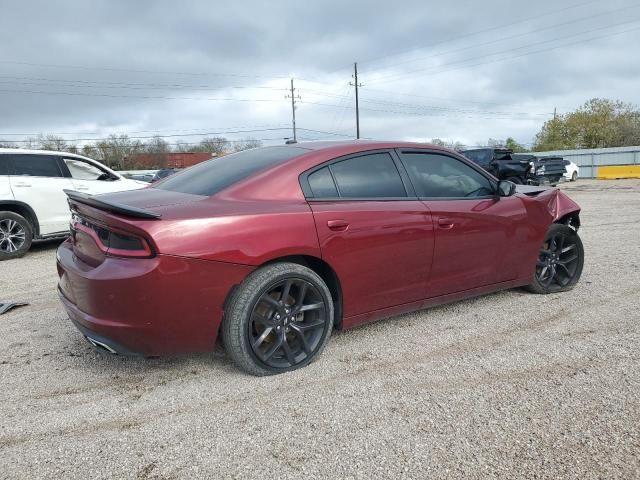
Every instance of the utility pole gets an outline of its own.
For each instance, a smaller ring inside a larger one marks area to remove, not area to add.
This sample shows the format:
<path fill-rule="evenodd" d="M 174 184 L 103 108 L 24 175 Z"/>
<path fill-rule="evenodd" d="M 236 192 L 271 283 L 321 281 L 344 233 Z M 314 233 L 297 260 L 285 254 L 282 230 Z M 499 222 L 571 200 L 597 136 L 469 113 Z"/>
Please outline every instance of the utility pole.
<path fill-rule="evenodd" d="M 291 77 L 290 95 L 286 95 L 285 98 L 291 98 L 292 114 L 293 141 L 293 143 L 297 143 L 296 120 L 295 116 L 296 106 L 296 99 L 300 100 L 301 96 L 295 94 L 294 81 Z"/>
<path fill-rule="evenodd" d="M 557 147 L 556 143 L 557 129 L 557 110 L 555 106 L 554 105 L 553 120 L 553 127 L 552 136 L 553 148 L 556 149 Z"/>
<path fill-rule="evenodd" d="M 357 62 L 354 62 L 354 73 L 353 77 L 355 82 L 350 82 L 350 85 L 355 87 L 355 97 L 356 119 L 356 138 L 359 139 L 360 137 L 359 113 L 359 107 L 358 88 L 364 86 L 360 83 L 358 83 L 358 79 Z"/>

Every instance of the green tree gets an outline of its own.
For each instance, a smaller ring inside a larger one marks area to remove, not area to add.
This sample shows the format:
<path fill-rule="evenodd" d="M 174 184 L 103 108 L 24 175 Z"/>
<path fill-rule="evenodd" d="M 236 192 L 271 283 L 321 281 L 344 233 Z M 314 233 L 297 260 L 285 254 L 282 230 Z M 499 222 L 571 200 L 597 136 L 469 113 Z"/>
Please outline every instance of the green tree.
<path fill-rule="evenodd" d="M 640 145 L 640 110 L 634 105 L 616 100 L 594 98 L 588 101 L 575 111 L 560 115 L 546 122 L 536 137 L 534 147 L 535 151 L 570 149 L 613 147 L 636 145 Z"/>
<path fill-rule="evenodd" d="M 508 137 L 504 143 L 505 148 L 506 148 L 510 150 L 514 153 L 520 153 L 527 152 L 528 150 L 514 139 L 512 137 Z"/>

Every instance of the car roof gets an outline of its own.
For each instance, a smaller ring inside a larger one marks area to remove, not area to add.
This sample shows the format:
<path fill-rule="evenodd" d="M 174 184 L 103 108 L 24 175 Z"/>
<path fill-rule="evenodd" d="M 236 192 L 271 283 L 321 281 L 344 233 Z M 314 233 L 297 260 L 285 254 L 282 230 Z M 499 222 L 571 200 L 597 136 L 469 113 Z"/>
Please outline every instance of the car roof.
<path fill-rule="evenodd" d="M 40 150 L 31 149 L 9 148 L 0 148 L 0 154 L 21 154 L 42 155 L 46 155 L 63 156 L 80 158 L 89 160 L 94 162 L 101 163 L 94 159 L 75 153 L 68 152 L 62 151 Z"/>
<path fill-rule="evenodd" d="M 426 143 L 419 142 L 397 141 L 373 140 L 357 140 L 335 140 L 315 141 L 301 142 L 285 146 L 291 147 L 304 148 L 310 150 L 315 150 L 332 149 L 338 147 L 352 147 L 356 146 L 361 147 L 365 150 L 379 148 L 431 148 L 442 149 L 441 147 Z"/>

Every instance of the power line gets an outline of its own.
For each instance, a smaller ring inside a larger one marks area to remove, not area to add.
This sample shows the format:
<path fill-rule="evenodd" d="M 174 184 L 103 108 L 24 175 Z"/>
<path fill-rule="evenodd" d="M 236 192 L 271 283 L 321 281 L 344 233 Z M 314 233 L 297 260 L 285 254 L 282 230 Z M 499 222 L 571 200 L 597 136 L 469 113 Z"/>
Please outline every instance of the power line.
<path fill-rule="evenodd" d="M 189 132 L 215 130 L 246 129 L 250 129 L 282 127 L 287 126 L 284 124 L 273 124 L 269 125 L 236 126 L 224 127 L 208 127 L 189 129 L 173 129 L 169 132 Z M 154 130 L 122 131 L 116 131 L 115 134 L 120 136 L 141 133 L 155 133 L 159 134 L 162 130 L 156 129 Z M 82 132 L 50 132 L 49 135 L 93 135 L 101 134 L 101 132 L 94 132 L 84 131 Z M 0 132 L 0 136 L 38 136 L 44 132 L 31 133 Z M 204 136 L 207 133 L 196 133 Z M 226 131 L 221 133 L 231 133 Z"/>
<path fill-rule="evenodd" d="M 623 34 L 639 30 L 640 27 L 637 27 L 621 31 L 580 40 L 542 49 L 536 50 L 513 56 L 501 58 L 484 62 L 473 64 L 464 65 L 457 67 L 436 71 L 430 74 L 433 75 L 465 68 L 501 62 L 507 60 L 518 58 L 530 55 L 554 50 L 560 48 L 580 44 L 591 41 Z"/>
<path fill-rule="evenodd" d="M 213 101 L 226 101 L 249 102 L 283 102 L 279 99 L 244 99 L 232 97 L 182 97 L 160 96 L 128 95 L 105 94 L 93 93 L 65 92 L 60 92 L 25 90 L 16 90 L 0 89 L 0 92 L 5 93 L 24 93 L 50 95 L 75 96 L 88 96 L 114 98 L 129 98 L 152 99 L 182 100 Z"/>
<path fill-rule="evenodd" d="M 282 79 L 286 79 L 287 77 L 276 76 L 254 75 L 227 73 L 213 73 L 174 71 L 164 71 L 156 70 L 136 69 L 108 66 L 95 66 L 79 65 L 61 64 L 39 63 L 8 60 L 0 60 L 0 63 L 29 66 L 34 66 L 50 68 L 78 69 L 85 70 L 111 71 L 122 72 L 161 74 L 208 77 L 223 77 L 246 78 Z"/>
<path fill-rule="evenodd" d="M 346 137 L 350 138 L 353 136 L 334 132 L 317 130 L 305 128 L 299 128 L 299 130 L 316 133 L 334 136 Z"/>
<path fill-rule="evenodd" d="M 288 130 L 287 126 L 278 128 L 271 128 L 259 129 L 213 132 L 200 133 L 180 134 L 159 135 L 139 136 L 125 136 L 129 139 L 135 140 L 136 139 L 141 140 L 145 139 L 164 138 L 186 137 L 199 136 L 209 136 L 233 134 L 246 133 L 252 133 L 272 131 Z M 92 141 L 105 141 L 110 140 L 110 137 L 99 138 L 93 137 L 91 138 L 78 138 L 65 139 L 63 140 L 71 142 Z M 28 143 L 32 141 L 27 139 L 28 140 L 15 140 L 14 143 Z M 119 138 L 123 138 L 124 136 L 120 134 Z"/>
<path fill-rule="evenodd" d="M 581 22 L 595 18 L 600 18 L 604 15 L 611 15 L 611 14 L 626 10 L 640 8 L 640 5 L 630 5 L 611 11 L 601 12 L 595 15 L 592 15 L 552 25 L 526 32 L 503 37 L 483 43 L 470 45 L 465 47 L 458 48 L 441 52 L 434 53 L 428 56 L 385 65 L 384 68 L 391 68 L 400 65 L 417 62 L 444 55 L 457 52 L 476 48 L 501 42 L 507 40 L 539 33 L 544 31 L 551 30 L 564 26 Z"/>
<path fill-rule="evenodd" d="M 427 109 L 466 113 L 477 113 L 487 115 L 511 115 L 546 116 L 550 114 L 547 112 L 542 113 L 530 112 L 495 111 L 465 109 L 442 106 L 418 104 L 414 102 L 410 104 L 406 103 L 388 101 L 377 99 L 361 99 L 360 101 L 364 103 L 371 103 L 375 104 Z M 340 99 L 349 98 L 344 96 L 327 92 L 322 92 L 315 90 L 304 90 L 314 95 L 323 96 Z M 394 92 L 385 92 L 389 94 Z"/>
<path fill-rule="evenodd" d="M 277 141 L 275 140 L 281 141 L 286 140 L 282 137 L 273 137 L 269 138 L 261 138 L 231 139 L 224 139 L 228 143 L 244 143 L 248 141 Z M 162 145 L 175 147 L 189 145 L 201 145 L 201 142 L 179 142 L 171 143 L 167 142 Z M 99 146 L 94 145 L 92 146 L 98 149 L 107 148 L 125 148 L 119 145 L 104 144 Z M 71 142 L 71 140 L 62 139 L 66 142 Z M 18 143 L 16 140 L 11 143 Z"/>
<path fill-rule="evenodd" d="M 460 118 L 482 118 L 494 120 L 497 119 L 524 120 L 532 120 L 534 119 L 522 117 L 496 116 L 476 116 L 463 113 L 456 115 L 448 115 L 445 113 L 456 113 L 454 112 L 412 112 L 382 109 L 367 108 L 360 107 L 360 111 L 381 112 L 399 114 L 423 116 L 457 117 Z M 318 106 L 334 108 L 342 108 L 339 104 L 329 104 L 321 102 L 303 102 L 306 104 L 316 105 Z M 354 109 L 355 107 L 351 106 L 346 108 Z"/>
<path fill-rule="evenodd" d="M 501 30 L 509 27 L 559 13 L 576 8 L 595 3 L 600 3 L 600 0 L 592 0 L 570 5 L 557 10 L 549 11 L 539 15 L 526 17 L 519 20 L 509 21 L 509 23 L 496 25 L 488 28 L 467 33 L 463 35 L 448 39 L 438 41 L 423 45 L 419 48 L 421 49 L 428 48 L 452 42 L 497 30 Z M 367 64 L 377 62 L 383 59 L 405 55 L 408 51 L 384 55 L 367 59 L 366 59 L 360 63 Z M 329 74 L 344 70 L 351 67 L 342 67 L 342 68 L 334 70 L 328 73 Z"/>
<path fill-rule="evenodd" d="M 437 68 L 460 64 L 480 58 L 490 57 L 504 53 L 508 53 L 548 43 L 591 33 L 597 31 L 612 28 L 631 23 L 636 23 L 638 19 L 583 31 L 570 35 L 525 45 L 515 48 L 478 56 L 471 57 L 463 60 L 448 63 L 438 66 Z M 555 49 L 583 42 L 620 34 L 628 32 L 637 28 L 627 30 L 582 40 L 575 42 L 555 46 L 545 49 L 537 50 L 512 57 L 508 57 L 492 61 L 469 65 L 462 65 L 462 68 L 490 63 L 495 63 L 495 62 Z M 372 79 L 371 83 L 385 83 L 400 77 L 405 78 L 413 73 L 426 72 L 430 72 L 435 69 L 431 67 L 399 73 Z M 435 70 L 435 73 L 441 73 L 445 71 L 456 70 L 454 69 Z"/>
<path fill-rule="evenodd" d="M 20 76 L 0 75 L 0 78 L 19 80 L 19 82 L 14 81 L 0 80 L 0 83 L 9 84 L 47 86 L 51 83 L 57 86 L 76 88 L 99 88 L 120 89 L 143 90 L 208 90 L 215 91 L 227 89 L 257 89 L 279 91 L 285 91 L 288 89 L 282 87 L 239 85 L 221 85 L 217 86 L 205 85 L 169 84 L 145 83 L 115 82 L 93 81 L 58 79 L 54 79 L 38 77 L 28 77 Z"/>
<path fill-rule="evenodd" d="M 126 138 L 130 140 L 139 140 L 161 138 L 169 138 L 195 136 L 207 136 L 232 134 L 251 133 L 288 130 L 290 127 L 283 127 L 279 128 L 271 128 L 248 130 L 242 130 L 228 131 L 187 134 L 160 135 L 144 136 L 127 136 Z M 102 141 L 108 141 L 112 139 L 111 137 L 107 137 L 97 138 L 94 137 L 90 138 L 64 138 L 64 142 L 80 142 L 91 141 L 95 142 Z M 349 135 L 344 135 L 339 133 L 327 131 L 317 130 L 306 128 L 298 128 L 301 130 L 335 136 L 347 137 Z M 12 140 L 11 143 L 31 143 L 33 139 L 27 139 L 25 140 Z M 191 144 L 198 144 L 201 142 L 181 142 L 180 144 L 186 145 Z M 123 136 L 116 135 L 116 137 L 123 138 Z"/>

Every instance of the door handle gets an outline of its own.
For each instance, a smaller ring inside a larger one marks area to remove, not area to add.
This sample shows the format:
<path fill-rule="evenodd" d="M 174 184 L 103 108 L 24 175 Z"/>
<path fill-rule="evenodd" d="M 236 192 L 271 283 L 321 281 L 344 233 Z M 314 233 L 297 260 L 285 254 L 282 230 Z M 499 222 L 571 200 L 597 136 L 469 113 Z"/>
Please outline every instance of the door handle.
<path fill-rule="evenodd" d="M 342 220 L 328 220 L 327 223 L 328 228 L 335 231 L 346 231 L 349 225 L 348 221 Z"/>
<path fill-rule="evenodd" d="M 88 191 L 89 189 L 90 188 L 86 187 L 79 186 L 75 188 L 79 191 Z"/>
<path fill-rule="evenodd" d="M 442 217 L 438 219 L 438 224 L 440 228 L 445 229 L 449 229 L 453 228 L 454 224 L 453 220 L 446 218 Z"/>
<path fill-rule="evenodd" d="M 25 183 L 16 183 L 12 185 L 16 187 L 31 187 L 31 184 Z"/>

